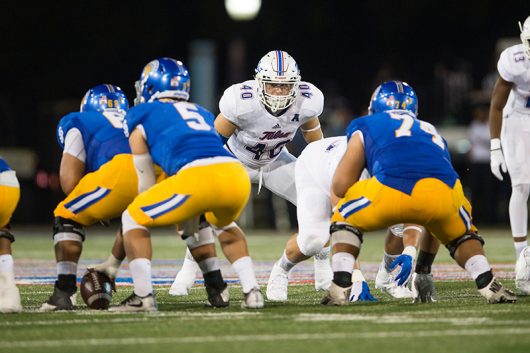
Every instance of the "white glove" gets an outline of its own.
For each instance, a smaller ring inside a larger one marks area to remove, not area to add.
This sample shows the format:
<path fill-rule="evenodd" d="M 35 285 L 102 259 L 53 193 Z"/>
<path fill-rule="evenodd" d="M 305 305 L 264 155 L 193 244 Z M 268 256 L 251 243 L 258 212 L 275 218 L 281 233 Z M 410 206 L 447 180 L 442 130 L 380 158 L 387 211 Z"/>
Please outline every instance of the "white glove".
<path fill-rule="evenodd" d="M 500 142 L 501 139 L 495 138 L 491 140 L 491 154 L 490 165 L 492 173 L 494 174 L 496 178 L 502 181 L 503 177 L 501 171 L 507 174 L 507 169 Z"/>

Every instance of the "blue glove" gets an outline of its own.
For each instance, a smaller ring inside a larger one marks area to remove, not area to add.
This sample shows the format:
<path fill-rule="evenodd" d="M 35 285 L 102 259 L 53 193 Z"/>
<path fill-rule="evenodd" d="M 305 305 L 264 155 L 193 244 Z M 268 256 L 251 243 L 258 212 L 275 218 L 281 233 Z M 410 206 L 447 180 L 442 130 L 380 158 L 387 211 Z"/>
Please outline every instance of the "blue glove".
<path fill-rule="evenodd" d="M 351 293 L 350 297 L 349 298 L 350 302 L 368 302 L 368 301 L 372 302 L 376 302 L 377 300 L 371 295 L 369 287 L 366 281 L 362 281 L 357 282 L 353 282 Z"/>
<path fill-rule="evenodd" d="M 390 266 L 390 269 L 393 270 L 398 266 L 402 267 L 399 273 L 395 278 L 398 285 L 401 286 L 407 282 L 410 277 L 412 270 L 413 258 L 409 255 L 402 254 L 394 260 Z"/>

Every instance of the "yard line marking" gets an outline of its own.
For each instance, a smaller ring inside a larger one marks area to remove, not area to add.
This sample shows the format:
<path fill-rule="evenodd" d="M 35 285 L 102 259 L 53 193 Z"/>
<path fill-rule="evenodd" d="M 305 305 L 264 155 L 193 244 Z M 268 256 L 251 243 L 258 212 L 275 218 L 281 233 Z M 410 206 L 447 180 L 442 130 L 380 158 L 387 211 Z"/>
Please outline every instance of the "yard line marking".
<path fill-rule="evenodd" d="M 22 321 L 10 321 L 0 322 L 0 327 L 27 326 L 52 326 L 56 325 L 89 324 L 107 323 L 111 324 L 118 323 L 144 322 L 161 318 L 179 318 L 186 319 L 191 317 L 195 318 L 213 320 L 241 319 L 252 318 L 263 315 L 258 312 L 210 313 L 184 312 L 160 313 L 162 312 L 150 313 L 146 313 L 145 316 L 137 317 L 117 317 L 111 318 L 108 316 L 115 316 L 116 313 L 92 310 L 93 311 L 72 312 L 83 316 L 96 315 L 102 316 L 102 318 L 84 319 L 54 320 Z M 142 313 L 119 313 L 129 315 L 142 315 Z"/>
<path fill-rule="evenodd" d="M 459 336 L 520 335 L 526 335 L 530 334 L 530 328 L 509 328 L 505 329 L 444 330 L 422 331 L 361 332 L 327 333 L 306 333 L 254 335 L 189 336 L 187 337 L 147 337 L 125 338 L 86 339 L 56 340 L 14 341 L 1 341 L 0 347 L 5 348 L 61 347 L 70 346 L 78 347 L 83 346 L 149 345 L 172 344 L 207 343 L 228 342 L 283 341 L 320 340 L 345 339 L 404 338 L 402 339 L 436 337 Z"/>

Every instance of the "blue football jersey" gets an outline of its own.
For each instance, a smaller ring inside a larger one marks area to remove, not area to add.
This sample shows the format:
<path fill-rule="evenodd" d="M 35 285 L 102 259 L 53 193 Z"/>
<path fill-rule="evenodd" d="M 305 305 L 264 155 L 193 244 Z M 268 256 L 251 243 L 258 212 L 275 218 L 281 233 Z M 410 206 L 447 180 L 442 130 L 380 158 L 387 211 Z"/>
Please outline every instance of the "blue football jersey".
<path fill-rule="evenodd" d="M 11 170 L 11 169 L 5 160 L 1 157 L 0 158 L 0 173 L 6 171 Z"/>
<path fill-rule="evenodd" d="M 100 166 L 108 162 L 117 154 L 131 154 L 128 140 L 123 133 L 123 124 L 117 113 L 111 112 L 75 112 L 67 115 L 62 118 L 57 127 L 57 138 L 60 146 L 63 150 L 66 135 L 70 129 L 77 128 L 81 133 L 86 153 L 86 172 L 92 172 L 98 170 Z"/>
<path fill-rule="evenodd" d="M 361 131 L 364 139 L 366 167 L 370 174 L 378 179 L 381 183 L 410 195 L 417 181 L 424 178 L 437 178 L 452 188 L 459 177 L 452 166 L 447 144 L 432 124 L 418 119 L 410 112 L 401 110 L 394 110 L 380 113 L 359 118 L 352 121 L 347 129 L 347 135 L 348 141 L 354 132 Z"/>
<path fill-rule="evenodd" d="M 125 117 L 126 123 L 126 135 L 138 126 L 142 125 L 150 152 L 154 162 L 161 167 L 166 174 L 175 175 L 181 167 L 197 159 L 220 156 L 233 157 L 224 147 L 220 137 L 213 126 L 214 118 L 213 114 L 204 108 L 197 104 L 186 102 L 162 102 L 156 101 L 154 102 L 141 104 L 130 109 Z"/>

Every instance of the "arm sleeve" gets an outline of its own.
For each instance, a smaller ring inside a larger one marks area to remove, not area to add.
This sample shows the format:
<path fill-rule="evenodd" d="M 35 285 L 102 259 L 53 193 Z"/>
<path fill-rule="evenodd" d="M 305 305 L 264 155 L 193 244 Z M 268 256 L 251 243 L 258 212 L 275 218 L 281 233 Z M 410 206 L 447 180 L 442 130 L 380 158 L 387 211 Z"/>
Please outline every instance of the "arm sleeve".
<path fill-rule="evenodd" d="M 73 156 L 83 162 L 86 162 L 86 153 L 83 138 L 81 132 L 76 128 L 71 128 L 67 133 L 65 137 L 64 144 L 63 154 L 67 153 Z"/>

